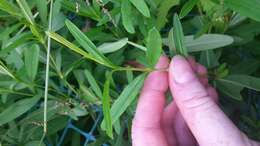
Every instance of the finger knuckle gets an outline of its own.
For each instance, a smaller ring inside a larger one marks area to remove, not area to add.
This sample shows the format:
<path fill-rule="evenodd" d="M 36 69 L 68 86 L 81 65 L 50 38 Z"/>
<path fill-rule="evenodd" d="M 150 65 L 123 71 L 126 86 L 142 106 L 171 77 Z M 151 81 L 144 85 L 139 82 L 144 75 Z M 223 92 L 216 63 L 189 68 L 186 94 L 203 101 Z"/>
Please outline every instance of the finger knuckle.
<path fill-rule="evenodd" d="M 204 96 L 199 96 L 193 95 L 195 96 L 188 98 L 190 99 L 183 100 L 183 107 L 184 105 L 186 109 L 194 111 L 205 111 L 212 107 L 214 103 L 211 98 L 206 95 Z"/>

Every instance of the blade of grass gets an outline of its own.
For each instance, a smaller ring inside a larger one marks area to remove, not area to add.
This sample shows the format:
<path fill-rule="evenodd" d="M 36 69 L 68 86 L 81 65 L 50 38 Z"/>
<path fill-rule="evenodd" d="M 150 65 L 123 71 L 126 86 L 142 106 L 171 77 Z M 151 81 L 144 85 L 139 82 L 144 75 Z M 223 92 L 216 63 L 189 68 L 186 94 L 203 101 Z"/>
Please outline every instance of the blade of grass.
<path fill-rule="evenodd" d="M 44 127 L 43 125 L 44 132 L 44 136 L 47 132 L 47 108 L 48 96 L 48 92 L 49 76 L 49 72 L 50 56 L 51 43 L 51 39 L 48 35 L 47 49 L 46 66 L 46 71 L 45 82 L 44 99 Z M 49 26 L 48 28 L 50 32 L 52 29 L 52 16 L 53 4 L 53 0 L 51 0 L 50 5 L 49 22 Z"/>

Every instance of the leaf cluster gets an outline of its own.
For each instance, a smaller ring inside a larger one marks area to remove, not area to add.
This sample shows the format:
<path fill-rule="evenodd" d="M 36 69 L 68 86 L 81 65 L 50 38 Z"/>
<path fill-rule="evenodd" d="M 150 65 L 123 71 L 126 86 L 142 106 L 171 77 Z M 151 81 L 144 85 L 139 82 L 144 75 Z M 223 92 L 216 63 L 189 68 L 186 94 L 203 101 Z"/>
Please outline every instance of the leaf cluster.
<path fill-rule="evenodd" d="M 131 144 L 130 132 L 131 122 L 141 88 L 148 73 L 155 70 L 155 65 L 162 54 L 171 57 L 177 54 L 185 56 L 192 56 L 200 63 L 208 68 L 210 83 L 220 92 L 220 102 L 224 109 L 241 129 L 248 135 L 255 139 L 260 139 L 259 134 L 260 100 L 259 96 L 260 86 L 259 68 L 260 64 L 260 2 L 256 0 L 137 0 L 53 0 L 52 10 L 50 13 L 51 1 L 47 0 L 0 0 L 0 113 L 0 145 L 4 146 L 15 145 L 45 145 L 42 141 L 44 115 L 47 115 L 47 132 L 44 136 L 47 141 L 53 145 L 57 145 L 57 140 L 70 119 L 81 129 L 85 131 L 91 129 L 98 116 L 97 109 L 103 112 L 103 118 L 95 130 L 96 141 L 89 145 L 100 145 L 104 143 L 118 146 Z M 83 142 L 79 134 L 72 131 L 68 133 L 67 138 L 62 144 L 66 145 L 79 145 Z M 48 88 L 48 102 L 44 101 L 44 96 L 47 65 L 49 65 Z M 50 56 L 46 55 L 50 48 Z"/>

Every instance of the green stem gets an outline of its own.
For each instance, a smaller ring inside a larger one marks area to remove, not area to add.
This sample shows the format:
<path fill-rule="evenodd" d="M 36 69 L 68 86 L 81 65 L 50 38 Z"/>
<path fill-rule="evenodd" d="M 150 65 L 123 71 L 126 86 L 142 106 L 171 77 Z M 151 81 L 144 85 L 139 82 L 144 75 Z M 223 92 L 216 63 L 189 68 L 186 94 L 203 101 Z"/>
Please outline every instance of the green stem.
<path fill-rule="evenodd" d="M 7 93 L 19 95 L 28 96 L 33 96 L 35 95 L 31 94 L 20 92 L 7 89 L 0 89 L 0 92 L 3 93 Z"/>
<path fill-rule="evenodd" d="M 114 68 L 113 72 L 122 71 L 133 71 L 140 72 L 149 73 L 155 71 L 168 71 L 168 68 L 157 69 L 153 68 L 139 68 L 125 67 L 119 67 L 115 69 Z"/>
<path fill-rule="evenodd" d="M 147 68 L 139 68 L 125 67 L 119 67 L 113 70 L 114 72 L 121 71 L 134 71 L 141 72 L 145 72 L 149 73 L 150 72 L 155 71 L 155 69 Z"/>
<path fill-rule="evenodd" d="M 47 131 L 47 108 L 48 96 L 48 92 L 49 76 L 49 67 L 50 55 L 51 43 L 51 39 L 52 38 L 48 37 L 47 51 L 46 68 L 45 84 L 44 99 L 44 124 L 43 122 L 44 135 L 42 136 L 46 135 Z M 52 14 L 53 4 L 53 0 L 50 1 L 50 6 L 49 23 L 49 28 L 47 29 L 52 30 Z"/>

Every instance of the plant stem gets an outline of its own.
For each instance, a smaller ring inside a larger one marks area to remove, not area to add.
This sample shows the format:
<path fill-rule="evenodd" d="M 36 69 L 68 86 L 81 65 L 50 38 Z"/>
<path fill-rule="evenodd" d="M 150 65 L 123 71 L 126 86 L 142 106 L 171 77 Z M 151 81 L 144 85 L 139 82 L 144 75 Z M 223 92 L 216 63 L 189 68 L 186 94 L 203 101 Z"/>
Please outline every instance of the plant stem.
<path fill-rule="evenodd" d="M 22 92 L 12 90 L 8 89 L 0 89 L 0 92 L 3 93 L 7 93 L 19 95 L 28 96 L 33 96 L 33 94 L 30 94 Z"/>
<path fill-rule="evenodd" d="M 45 86 L 44 97 L 44 120 L 43 124 L 44 124 L 43 126 L 44 136 L 47 132 L 47 110 L 48 94 L 48 90 L 49 76 L 49 72 L 50 56 L 51 43 L 51 39 L 48 35 L 47 51 L 46 66 Z M 49 23 L 49 31 L 52 30 L 52 12 L 53 4 L 53 0 L 50 1 L 50 6 Z"/>
<path fill-rule="evenodd" d="M 119 67 L 113 70 L 116 72 L 119 71 L 130 71 L 145 72 L 150 72 L 154 71 L 154 69 L 148 68 L 139 68 L 125 67 Z"/>
<path fill-rule="evenodd" d="M 125 67 L 119 67 L 113 70 L 114 72 L 121 71 L 133 71 L 142 72 L 149 73 L 155 71 L 166 71 L 169 69 L 167 68 L 158 69 L 152 68 L 139 68 Z"/>

